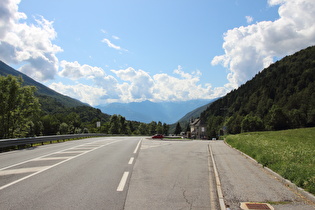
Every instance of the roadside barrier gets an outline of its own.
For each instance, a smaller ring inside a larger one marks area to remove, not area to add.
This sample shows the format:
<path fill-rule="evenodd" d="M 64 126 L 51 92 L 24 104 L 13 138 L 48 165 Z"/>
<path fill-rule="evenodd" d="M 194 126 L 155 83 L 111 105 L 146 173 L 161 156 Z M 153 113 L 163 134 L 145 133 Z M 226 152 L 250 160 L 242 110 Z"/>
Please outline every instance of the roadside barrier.
<path fill-rule="evenodd" d="M 9 139 L 0 139 L 0 151 L 5 148 L 13 147 L 15 146 L 20 147 L 28 145 L 32 146 L 35 144 L 45 144 L 43 143 L 48 142 L 52 143 L 52 141 L 58 141 L 58 142 L 63 140 L 79 138 L 93 137 L 100 136 L 106 136 L 107 134 L 90 133 L 84 133 L 86 134 L 81 134 L 61 135 L 44 136 L 36 137 L 23 138 Z"/>

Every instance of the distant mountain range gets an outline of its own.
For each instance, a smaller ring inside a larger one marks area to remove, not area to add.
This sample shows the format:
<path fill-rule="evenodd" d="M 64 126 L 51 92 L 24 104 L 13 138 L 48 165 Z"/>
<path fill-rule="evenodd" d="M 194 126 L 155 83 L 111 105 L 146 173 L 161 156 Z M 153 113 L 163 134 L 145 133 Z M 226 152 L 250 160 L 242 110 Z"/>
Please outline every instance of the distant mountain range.
<path fill-rule="evenodd" d="M 208 104 L 216 100 L 192 100 L 180 102 L 162 102 L 156 103 L 149 101 L 126 103 L 114 103 L 106 105 L 101 105 L 96 107 L 104 113 L 111 115 L 118 114 L 124 117 L 128 120 L 149 123 L 153 121 L 170 124 L 175 123 L 180 120 L 183 121 L 192 117 L 196 117 L 207 108 Z M 36 96 L 39 97 L 42 108 L 45 112 L 50 113 L 64 112 L 64 109 L 74 107 L 87 107 L 92 108 L 87 104 L 67 96 L 61 94 L 36 81 L 24 74 L 14 69 L 0 60 L 0 75 L 5 76 L 10 74 L 14 76 L 21 76 L 24 81 L 24 85 L 31 85 L 37 87 Z"/>
<path fill-rule="evenodd" d="M 163 123 L 171 124 L 176 122 L 186 115 L 187 113 L 200 107 L 204 107 L 199 113 L 198 115 L 207 108 L 207 105 L 215 100 L 203 100 L 193 100 L 177 102 L 159 102 L 157 103 L 149 101 L 138 102 L 126 103 L 115 103 L 109 104 L 105 106 L 96 106 L 103 112 L 111 115 L 116 114 L 123 115 L 127 120 L 138 121 L 148 123 L 154 121 L 158 122 L 159 121 Z"/>

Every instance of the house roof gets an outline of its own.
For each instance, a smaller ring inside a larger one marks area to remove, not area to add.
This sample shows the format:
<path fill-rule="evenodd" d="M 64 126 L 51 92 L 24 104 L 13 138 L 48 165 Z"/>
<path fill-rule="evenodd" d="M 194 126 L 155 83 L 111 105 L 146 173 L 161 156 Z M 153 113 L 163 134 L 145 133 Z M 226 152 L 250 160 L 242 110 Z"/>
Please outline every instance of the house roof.
<path fill-rule="evenodd" d="M 192 122 L 189 124 L 192 125 L 196 126 L 200 125 L 200 119 L 198 118 L 196 119 Z"/>

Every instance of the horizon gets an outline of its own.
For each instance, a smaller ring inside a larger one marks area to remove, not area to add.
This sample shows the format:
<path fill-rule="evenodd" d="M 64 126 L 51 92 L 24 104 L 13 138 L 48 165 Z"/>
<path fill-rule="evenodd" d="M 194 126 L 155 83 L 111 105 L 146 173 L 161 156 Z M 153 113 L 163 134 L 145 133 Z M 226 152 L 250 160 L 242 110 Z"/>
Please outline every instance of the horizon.
<path fill-rule="evenodd" d="M 228 2 L 222 1 L 174 1 L 144 2 L 140 0 L 132 2 L 124 0 L 109 2 L 96 0 L 92 3 L 77 2 L 72 0 L 65 2 L 34 0 L 5 0 L 0 5 L 1 14 L 0 25 L 0 60 L 39 82 L 60 93 L 89 104 L 94 107 L 114 102 L 123 103 L 147 101 L 157 102 L 199 100 L 208 100 L 221 97 L 254 77 L 257 73 L 283 57 L 315 44 L 315 2 L 311 0 L 277 0 L 253 1 L 249 0 Z"/>

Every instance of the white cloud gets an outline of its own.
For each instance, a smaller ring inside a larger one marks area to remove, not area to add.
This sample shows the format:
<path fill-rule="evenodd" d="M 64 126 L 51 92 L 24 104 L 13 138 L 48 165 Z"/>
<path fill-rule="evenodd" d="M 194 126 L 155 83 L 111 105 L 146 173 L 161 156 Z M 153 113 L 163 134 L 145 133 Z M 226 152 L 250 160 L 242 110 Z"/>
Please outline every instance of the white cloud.
<path fill-rule="evenodd" d="M 79 64 L 79 62 L 78 61 L 70 62 L 64 60 L 60 62 L 60 66 L 62 69 L 59 73 L 61 76 L 69 78 L 74 80 L 77 79 L 83 78 L 92 79 L 96 78 L 103 77 L 106 75 L 103 69 L 99 67 L 93 67 L 85 64 L 83 65 Z"/>
<path fill-rule="evenodd" d="M 132 101 L 140 101 L 152 99 L 152 88 L 154 84 L 154 82 L 150 75 L 146 72 L 142 70 L 137 71 L 130 67 L 124 70 L 112 70 L 112 72 L 116 74 L 116 76 L 120 78 L 122 80 L 130 82 L 128 83 L 124 83 L 120 85 L 120 90 L 121 88 L 122 93 L 121 97 L 129 102 Z"/>
<path fill-rule="evenodd" d="M 268 2 L 270 6 L 280 5 L 278 10 L 279 14 L 279 19 L 272 21 L 264 21 L 244 27 L 235 28 L 228 31 L 224 34 L 224 40 L 223 47 L 225 54 L 213 58 L 212 65 L 222 64 L 222 65 L 230 70 L 228 77 L 229 83 L 225 87 L 235 88 L 252 78 L 257 72 L 268 66 L 273 62 L 275 57 L 279 58 L 315 44 L 315 0 L 269 0 Z"/>
<path fill-rule="evenodd" d="M 252 23 L 254 19 L 252 18 L 254 17 L 249 16 L 245 16 L 246 20 L 248 24 Z"/>
<path fill-rule="evenodd" d="M 106 38 L 105 37 L 102 41 L 102 42 L 107 44 L 108 46 L 108 47 L 121 51 L 128 51 L 125 49 L 121 48 L 121 47 L 114 44 L 108 39 Z"/>
<path fill-rule="evenodd" d="M 61 83 L 53 83 L 50 87 L 59 92 L 70 96 L 92 105 L 96 105 L 115 102 L 138 102 L 146 100 L 157 101 L 179 101 L 203 98 L 204 99 L 210 99 L 222 96 L 227 93 L 228 89 L 227 87 L 217 88 L 212 88 L 210 84 L 201 85 L 199 82 L 201 74 L 198 70 L 190 74 L 183 71 L 181 66 L 174 70 L 174 77 L 166 74 L 156 74 L 152 76 L 149 73 L 142 70 L 136 70 L 131 67 L 119 70 L 110 70 L 117 76 L 106 75 L 104 71 L 99 74 L 93 74 L 92 69 L 98 67 L 86 67 L 87 71 L 83 71 L 85 65 L 81 65 L 77 62 L 70 63 L 62 60 L 61 65 L 64 69 L 61 71 L 63 75 L 73 79 L 79 79 L 87 76 L 91 78 L 94 84 L 89 86 L 81 84 L 71 85 L 65 85 Z M 122 81 L 120 82 L 115 78 L 118 78 Z M 179 74 L 179 78 L 175 76 Z"/>
<path fill-rule="evenodd" d="M 101 100 L 107 95 L 107 91 L 105 89 L 82 84 L 70 85 L 64 85 L 63 83 L 59 82 L 57 83 L 52 83 L 49 87 L 54 90 L 60 93 L 77 99 L 81 101 L 89 104 L 93 106 L 99 104 L 103 102 L 105 103 L 105 100 Z"/>
<path fill-rule="evenodd" d="M 36 79 L 42 81 L 53 79 L 57 72 L 58 66 L 58 60 L 55 54 L 63 50 L 58 46 L 53 44 L 52 41 L 56 38 L 57 34 L 52 25 L 54 23 L 47 20 L 40 16 L 35 19 L 36 24 L 28 24 L 22 21 L 28 17 L 23 13 L 18 12 L 18 8 L 19 0 L 5 0 L 0 2 L 0 59 L 7 63 L 26 63 L 19 70 Z"/>

